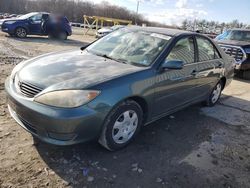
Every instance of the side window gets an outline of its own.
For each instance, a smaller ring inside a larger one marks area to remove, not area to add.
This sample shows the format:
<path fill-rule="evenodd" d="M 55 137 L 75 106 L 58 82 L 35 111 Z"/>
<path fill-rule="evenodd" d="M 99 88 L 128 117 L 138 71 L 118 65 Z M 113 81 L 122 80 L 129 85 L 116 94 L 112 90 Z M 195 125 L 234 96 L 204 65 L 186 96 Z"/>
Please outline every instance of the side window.
<path fill-rule="evenodd" d="M 216 59 L 220 58 L 220 57 L 217 50 L 216 49 L 212 43 L 208 40 L 204 38 L 198 37 L 197 38 L 197 42 L 199 54 L 199 61 L 206 61 L 214 59 Z"/>
<path fill-rule="evenodd" d="M 182 60 L 185 64 L 189 64 L 194 62 L 195 57 L 194 52 L 194 42 L 192 37 L 187 37 L 189 38 L 184 38 L 179 40 L 173 48 L 169 54 L 167 58 L 167 60 Z"/>
<path fill-rule="evenodd" d="M 39 14 L 35 15 L 29 18 L 33 23 L 37 23 L 41 22 L 42 18 L 42 14 Z"/>

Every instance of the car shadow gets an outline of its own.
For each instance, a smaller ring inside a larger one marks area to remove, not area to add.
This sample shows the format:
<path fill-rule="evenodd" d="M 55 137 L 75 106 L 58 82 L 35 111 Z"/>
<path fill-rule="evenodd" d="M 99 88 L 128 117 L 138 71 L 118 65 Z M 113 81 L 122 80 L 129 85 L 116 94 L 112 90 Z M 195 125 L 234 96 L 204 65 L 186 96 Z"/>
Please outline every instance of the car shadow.
<path fill-rule="evenodd" d="M 218 181 L 210 181 L 208 176 L 198 172 L 195 167 L 185 162 L 186 157 L 198 149 L 205 143 L 209 143 L 213 142 L 213 135 L 223 127 L 228 125 L 224 123 L 200 113 L 201 105 L 195 105 L 166 117 L 144 127 L 133 143 L 121 150 L 113 152 L 108 151 L 103 148 L 96 142 L 92 142 L 70 146 L 62 147 L 41 143 L 37 146 L 37 150 L 42 158 L 53 171 L 69 184 L 73 187 L 81 187 L 84 185 L 98 187 L 157 187 L 161 186 L 174 187 L 204 187 L 219 186 L 223 187 L 225 183 L 230 182 L 229 185 L 235 185 L 235 182 L 228 180 L 224 177 L 218 179 Z M 194 161 L 202 159 L 203 155 L 198 153 L 193 157 Z M 211 165 L 217 165 L 207 160 L 207 168 Z M 207 145 L 203 150 L 210 150 Z"/>

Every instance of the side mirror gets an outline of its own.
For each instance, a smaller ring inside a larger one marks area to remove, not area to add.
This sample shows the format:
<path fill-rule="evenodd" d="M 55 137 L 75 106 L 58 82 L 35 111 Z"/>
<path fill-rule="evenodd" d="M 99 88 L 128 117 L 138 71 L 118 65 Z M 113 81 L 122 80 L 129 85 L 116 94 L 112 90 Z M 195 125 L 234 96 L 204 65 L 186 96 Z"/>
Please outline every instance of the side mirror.
<path fill-rule="evenodd" d="M 184 64 L 184 62 L 180 60 L 167 60 L 163 63 L 162 68 L 163 69 L 182 69 Z"/>

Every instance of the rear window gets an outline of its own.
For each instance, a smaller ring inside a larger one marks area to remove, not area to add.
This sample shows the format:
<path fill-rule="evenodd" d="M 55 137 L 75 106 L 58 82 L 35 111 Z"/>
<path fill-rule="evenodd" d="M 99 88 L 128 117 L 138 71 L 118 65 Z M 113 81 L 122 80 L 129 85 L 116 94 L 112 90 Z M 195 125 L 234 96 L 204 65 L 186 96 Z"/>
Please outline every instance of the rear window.
<path fill-rule="evenodd" d="M 199 56 L 199 61 L 206 61 L 220 58 L 219 54 L 217 50 L 211 42 L 207 39 L 199 37 L 197 37 L 198 52 Z"/>

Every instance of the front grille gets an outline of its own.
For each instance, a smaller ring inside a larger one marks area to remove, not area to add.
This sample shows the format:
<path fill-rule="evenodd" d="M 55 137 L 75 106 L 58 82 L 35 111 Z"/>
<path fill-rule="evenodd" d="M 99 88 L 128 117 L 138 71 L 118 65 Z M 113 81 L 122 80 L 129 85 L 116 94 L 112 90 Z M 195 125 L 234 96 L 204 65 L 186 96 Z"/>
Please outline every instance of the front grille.
<path fill-rule="evenodd" d="M 242 48 L 237 46 L 225 45 L 220 44 L 220 46 L 225 52 L 227 54 L 231 56 L 235 59 L 237 63 L 239 63 L 243 62 L 246 58 L 246 54 Z"/>
<path fill-rule="evenodd" d="M 26 96 L 31 98 L 33 97 L 42 91 L 42 89 L 38 87 L 31 84 L 24 82 L 20 82 L 19 80 L 18 85 L 21 93 Z"/>

